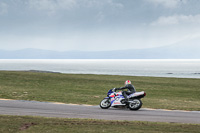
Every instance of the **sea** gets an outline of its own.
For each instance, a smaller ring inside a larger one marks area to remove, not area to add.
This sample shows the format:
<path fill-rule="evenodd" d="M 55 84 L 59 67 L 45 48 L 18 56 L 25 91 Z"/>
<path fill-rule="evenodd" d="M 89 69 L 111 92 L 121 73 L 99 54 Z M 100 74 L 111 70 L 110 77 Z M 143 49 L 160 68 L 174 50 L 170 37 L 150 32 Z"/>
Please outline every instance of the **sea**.
<path fill-rule="evenodd" d="M 88 74 L 109 75 L 116 75 L 139 76 L 162 77 L 190 78 L 200 78 L 200 59 L 0 59 L 0 70 L 7 71 L 30 71 L 53 72 L 59 73 L 76 74 Z"/>

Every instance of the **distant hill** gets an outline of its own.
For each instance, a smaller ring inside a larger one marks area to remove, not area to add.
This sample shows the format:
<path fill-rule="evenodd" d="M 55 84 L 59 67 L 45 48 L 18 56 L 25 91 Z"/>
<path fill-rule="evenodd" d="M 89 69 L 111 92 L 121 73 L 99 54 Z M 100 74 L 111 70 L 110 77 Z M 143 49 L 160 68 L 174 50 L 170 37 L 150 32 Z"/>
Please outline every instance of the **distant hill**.
<path fill-rule="evenodd" d="M 96 52 L 88 51 L 68 51 L 62 52 L 46 50 L 36 49 L 25 49 L 13 51 L 10 51 L 0 50 L 0 59 L 200 59 L 200 44 L 197 44 L 196 40 L 194 42 L 190 41 L 190 42 L 181 43 L 173 45 L 162 47 L 153 48 L 145 49 L 131 49 L 127 50 L 107 51 L 100 51 Z"/>

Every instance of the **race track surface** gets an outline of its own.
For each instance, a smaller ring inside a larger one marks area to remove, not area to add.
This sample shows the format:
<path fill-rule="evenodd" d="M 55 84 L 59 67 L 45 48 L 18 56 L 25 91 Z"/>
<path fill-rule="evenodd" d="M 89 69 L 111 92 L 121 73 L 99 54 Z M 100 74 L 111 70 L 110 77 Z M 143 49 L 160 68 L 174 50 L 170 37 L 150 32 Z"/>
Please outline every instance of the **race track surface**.
<path fill-rule="evenodd" d="M 200 124 L 200 111 L 179 111 L 161 110 L 147 109 L 143 108 L 137 111 L 132 111 L 128 109 L 117 109 L 113 108 L 107 109 L 102 109 L 98 106 L 79 105 L 65 104 L 58 103 L 42 102 L 33 101 L 13 100 L 0 100 L 0 114 L 11 115 L 21 115 L 26 116 L 24 115 L 33 116 L 55 117 L 68 118 L 85 118 L 94 119 L 115 120 L 137 121 L 146 121 L 161 122 L 182 123 L 191 123 Z"/>

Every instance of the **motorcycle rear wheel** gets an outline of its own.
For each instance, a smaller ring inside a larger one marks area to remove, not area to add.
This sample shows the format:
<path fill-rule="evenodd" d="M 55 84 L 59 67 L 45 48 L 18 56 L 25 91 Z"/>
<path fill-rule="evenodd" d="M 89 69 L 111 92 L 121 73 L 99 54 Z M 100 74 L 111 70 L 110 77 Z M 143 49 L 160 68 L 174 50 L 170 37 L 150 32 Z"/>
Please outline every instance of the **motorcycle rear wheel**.
<path fill-rule="evenodd" d="M 111 106 L 111 102 L 110 99 L 103 99 L 100 103 L 100 107 L 103 109 L 107 109 Z"/>
<path fill-rule="evenodd" d="M 134 100 L 130 100 L 132 101 L 128 103 L 128 106 L 130 110 L 139 110 L 142 106 L 142 101 L 139 99 L 132 99 Z"/>

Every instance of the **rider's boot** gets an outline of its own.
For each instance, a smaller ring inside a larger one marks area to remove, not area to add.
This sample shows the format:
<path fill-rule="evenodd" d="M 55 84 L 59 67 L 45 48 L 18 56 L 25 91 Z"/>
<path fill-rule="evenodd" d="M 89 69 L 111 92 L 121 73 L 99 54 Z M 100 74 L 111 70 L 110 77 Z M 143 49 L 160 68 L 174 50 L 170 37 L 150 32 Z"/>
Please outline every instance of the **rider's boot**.
<path fill-rule="evenodd" d="M 127 97 L 124 102 L 127 103 L 128 103 L 129 99 Z"/>

